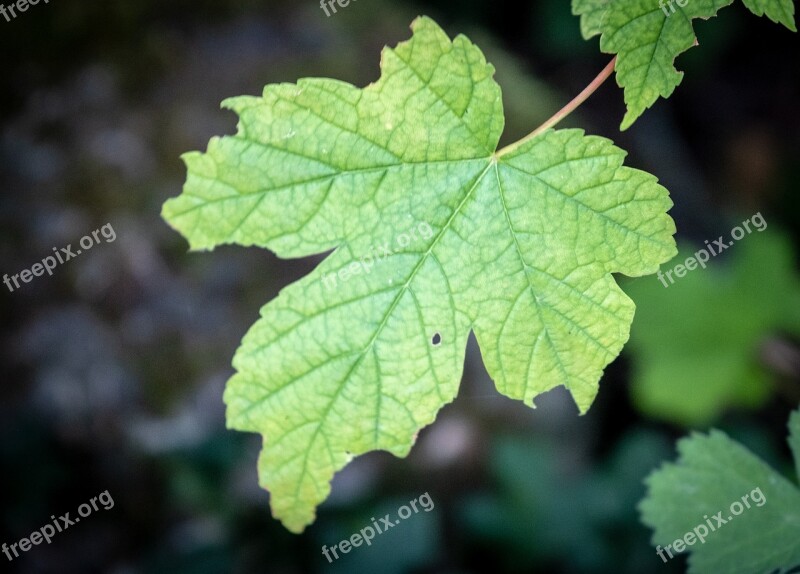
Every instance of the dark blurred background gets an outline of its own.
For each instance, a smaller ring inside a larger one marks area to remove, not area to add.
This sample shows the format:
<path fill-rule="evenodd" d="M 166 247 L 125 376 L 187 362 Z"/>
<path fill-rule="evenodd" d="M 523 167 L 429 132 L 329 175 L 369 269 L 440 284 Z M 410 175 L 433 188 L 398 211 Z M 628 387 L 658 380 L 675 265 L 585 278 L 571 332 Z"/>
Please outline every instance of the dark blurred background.
<path fill-rule="evenodd" d="M 603 573 L 684 572 L 683 557 L 664 565 L 649 544 L 650 531 L 638 522 L 636 505 L 646 491 L 641 480 L 664 460 L 675 459 L 674 441 L 692 429 L 721 428 L 791 477 L 785 425 L 789 411 L 800 402 L 800 295 L 797 278 L 800 201 L 800 78 L 796 35 L 736 5 L 695 26 L 701 45 L 677 59 L 686 76 L 671 100 L 660 101 L 624 134 L 617 129 L 624 112 L 622 93 L 611 80 L 563 124 L 610 138 L 629 152 L 628 164 L 655 173 L 672 194 L 680 244 L 690 246 L 728 234 L 733 226 L 760 211 L 770 227 L 734 246 L 691 281 L 664 290 L 654 277 L 620 281 L 640 306 L 630 347 L 606 370 L 595 406 L 582 418 L 563 388 L 541 396 L 534 411 L 497 394 L 472 340 L 459 397 L 424 431 L 406 461 L 378 452 L 357 459 L 334 479 L 332 494 L 304 535 L 292 535 L 270 516 L 267 494 L 256 485 L 259 437 L 225 430 L 222 393 L 234 351 L 262 305 L 320 260 L 283 261 L 262 250 L 226 246 L 211 253 L 187 253 L 187 243 L 159 218 L 161 203 L 180 192 L 185 173 L 179 154 L 204 147 L 211 136 L 235 132 L 236 117 L 218 107 L 224 97 L 260 93 L 264 84 L 326 75 L 364 86 L 379 76 L 379 50 L 411 36 L 408 26 L 416 14 L 430 14 L 452 35 L 466 33 L 496 66 L 507 112 L 506 143 L 528 133 L 590 82 L 611 57 L 599 53 L 597 40 L 584 41 L 566 0 L 547 0 L 527 3 L 359 0 L 327 18 L 317 2 L 108 0 L 104 2 L 41 2 L 10 22 L 0 19 L 0 273 L 14 274 L 109 222 L 117 236 L 12 292 L 0 284 L 0 465 L 0 543 L 11 544 L 108 489 L 115 503 L 11 562 L 0 554 L 1 571 L 25 573 L 285 573 L 316 572 L 423 573 Z M 329 565 L 320 551 L 427 491 L 436 505 Z M 691 369 L 656 355 L 682 339 L 693 340 Z M 651 380 L 679 380 L 653 397 Z M 726 377 L 712 388 L 703 386 L 722 366 Z M 685 411 L 698 392 L 709 407 Z M 750 249 L 769 235 L 781 247 Z M 780 289 L 768 289 L 775 275 L 788 278 Z M 734 280 L 747 268 L 749 281 Z"/>

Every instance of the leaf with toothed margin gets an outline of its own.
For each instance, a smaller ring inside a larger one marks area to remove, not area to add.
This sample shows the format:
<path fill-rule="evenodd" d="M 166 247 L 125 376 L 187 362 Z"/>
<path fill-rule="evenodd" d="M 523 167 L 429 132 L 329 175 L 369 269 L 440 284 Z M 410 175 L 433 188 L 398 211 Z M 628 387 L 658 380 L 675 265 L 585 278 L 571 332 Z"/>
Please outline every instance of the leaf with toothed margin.
<path fill-rule="evenodd" d="M 610 0 L 572 0 L 572 14 L 580 17 L 581 34 L 587 40 L 603 32 L 603 22 Z"/>
<path fill-rule="evenodd" d="M 727 574 L 787 574 L 800 572 L 800 491 L 797 484 L 786 479 L 744 447 L 720 431 L 712 430 L 708 435 L 696 433 L 677 442 L 680 458 L 676 463 L 668 463 L 647 478 L 648 494 L 639 504 L 642 522 L 654 530 L 652 540 L 663 558 L 653 557 L 657 565 L 675 556 L 674 541 L 683 538 L 683 552 L 690 553 L 688 574 L 723 572 Z M 794 456 L 798 477 L 800 477 L 800 409 L 790 415 L 788 441 Z"/>
<path fill-rule="evenodd" d="M 698 43 L 691 20 L 712 18 L 722 8 L 731 4 L 734 0 L 572 0 L 572 14 L 580 16 L 581 33 L 586 40 L 601 33 L 600 48 L 604 53 L 617 54 L 616 71 L 617 83 L 623 88 L 627 111 L 620 128 L 625 130 L 660 97 L 668 98 L 681 81 L 684 74 L 676 69 L 674 63 L 676 57 Z M 746 7 L 757 16 L 766 15 L 770 20 L 783 25 L 791 31 L 796 31 L 793 0 L 742 0 Z"/>
<path fill-rule="evenodd" d="M 334 250 L 317 268 L 266 305 L 237 352 L 225 395 L 229 427 L 265 436 L 259 467 L 261 484 L 270 492 L 273 514 L 296 533 L 314 520 L 316 507 L 328 496 L 333 475 L 357 455 L 380 449 L 402 457 L 408 453 L 420 428 L 432 422 L 441 407 L 454 399 L 461 376 L 467 337 L 474 330 L 489 371 L 501 393 L 532 405 L 534 396 L 563 384 L 570 391 L 582 413 L 592 404 L 603 368 L 618 355 L 627 338 L 635 306 L 618 287 L 611 273 L 650 274 L 676 253 L 668 194 L 651 175 L 623 166 L 624 152 L 604 138 L 585 136 L 581 130 L 548 131 L 496 151 L 504 121 L 501 91 L 481 51 L 463 35 L 451 40 L 430 18 L 415 20 L 412 39 L 382 53 L 382 78 L 363 89 L 330 78 L 267 86 L 261 97 L 239 97 L 224 102 L 241 116 L 237 135 L 211 139 L 207 152 L 186 154 L 188 176 L 182 195 L 165 203 L 162 216 L 198 250 L 228 243 L 266 247 L 283 257 L 301 257 Z"/>

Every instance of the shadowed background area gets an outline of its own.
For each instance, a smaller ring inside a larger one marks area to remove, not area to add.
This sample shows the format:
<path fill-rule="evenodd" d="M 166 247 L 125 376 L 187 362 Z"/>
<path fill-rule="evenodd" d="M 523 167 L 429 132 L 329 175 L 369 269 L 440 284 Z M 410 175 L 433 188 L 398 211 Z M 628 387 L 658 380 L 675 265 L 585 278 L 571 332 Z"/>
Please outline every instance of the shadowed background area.
<path fill-rule="evenodd" d="M 417 14 L 430 14 L 452 35 L 467 33 L 496 67 L 508 119 L 502 145 L 529 133 L 587 85 L 610 59 L 582 37 L 565 0 L 531 2 L 522 10 L 511 2 L 358 0 L 327 18 L 316 2 L 114 0 L 102 3 L 40 3 L 8 22 L 0 16 L 0 274 L 15 274 L 109 223 L 116 235 L 13 291 L 0 284 L 0 461 L 3 480 L 0 543 L 11 544 L 107 490 L 114 503 L 10 562 L 0 554 L 3 571 L 26 573 L 454 573 L 491 572 L 604 573 L 683 572 L 683 557 L 664 565 L 649 544 L 650 531 L 638 521 L 636 505 L 644 494 L 643 478 L 663 461 L 674 459 L 674 441 L 692 429 L 721 428 L 791 476 L 784 421 L 800 400 L 800 295 L 797 276 L 800 199 L 800 74 L 796 36 L 736 5 L 695 26 L 701 44 L 677 60 L 687 76 L 669 101 L 660 100 L 628 132 L 617 131 L 624 109 L 621 91 L 610 80 L 563 124 L 612 139 L 629 153 L 627 164 L 656 174 L 672 194 L 679 241 L 690 253 L 759 212 L 768 225 L 667 290 L 653 277 L 620 281 L 639 305 L 632 343 L 604 373 L 597 402 L 583 418 L 562 388 L 540 397 L 535 411 L 497 394 L 471 339 L 460 394 L 421 435 L 406 461 L 378 452 L 357 459 L 334 479 L 332 495 L 303 536 L 291 535 L 270 517 L 268 493 L 259 488 L 255 469 L 260 437 L 227 431 L 222 394 L 234 351 L 261 307 L 287 285 L 312 270 L 320 258 L 284 261 L 263 250 L 225 246 L 210 253 L 187 253 L 187 243 L 160 219 L 161 203 L 179 193 L 185 174 L 180 154 L 205 147 L 209 137 L 235 132 L 235 115 L 218 107 L 224 97 L 260 93 L 264 84 L 322 75 L 364 86 L 379 77 L 379 49 L 410 37 L 409 24 Z M 435 505 L 329 565 L 321 551 L 427 491 Z"/>

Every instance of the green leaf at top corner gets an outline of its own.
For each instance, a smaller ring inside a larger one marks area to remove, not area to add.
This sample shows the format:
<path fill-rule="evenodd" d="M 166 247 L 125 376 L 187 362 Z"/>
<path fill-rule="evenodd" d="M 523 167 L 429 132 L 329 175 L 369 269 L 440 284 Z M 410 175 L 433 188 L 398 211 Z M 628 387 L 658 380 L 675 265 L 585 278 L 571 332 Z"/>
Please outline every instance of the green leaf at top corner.
<path fill-rule="evenodd" d="M 607 10 L 611 0 L 572 0 L 572 14 L 580 17 L 580 24 L 582 37 L 587 40 L 603 32 L 603 19 Z"/>
<path fill-rule="evenodd" d="M 586 39 L 601 33 L 600 47 L 603 52 L 617 55 L 616 72 L 618 85 L 623 88 L 627 111 L 620 127 L 625 130 L 661 97 L 668 98 L 681 81 L 684 74 L 675 68 L 675 58 L 698 43 L 692 22 L 696 19 L 710 19 L 721 9 L 731 4 L 734 0 L 572 0 L 572 12 L 581 17 L 581 32 Z M 759 16 L 764 16 L 796 32 L 793 0 L 742 0 L 749 10 Z"/>
<path fill-rule="evenodd" d="M 504 121 L 501 92 L 481 51 L 463 35 L 451 40 L 430 18 L 415 19 L 412 39 L 382 52 L 381 79 L 363 89 L 333 79 L 304 79 L 295 84 L 267 85 L 261 97 L 238 97 L 225 103 L 241 116 L 237 135 L 212 139 L 206 152 L 186 155 L 188 174 L 182 195 L 165 203 L 163 217 L 199 250 L 227 243 L 264 246 L 283 257 L 301 257 L 333 250 L 313 272 L 288 287 L 264 307 L 234 356 L 235 375 L 229 380 L 224 396 L 230 428 L 263 434 L 265 444 L 259 459 L 260 483 L 270 492 L 272 512 L 290 531 L 299 532 L 315 519 L 316 507 L 329 495 L 331 478 L 355 456 L 378 449 L 405 457 L 422 427 L 432 423 L 441 407 L 454 399 L 462 373 L 467 337 L 474 331 L 488 370 L 501 394 L 532 404 L 537 394 L 565 385 L 582 413 L 593 401 L 603 369 L 617 356 L 627 339 L 635 305 L 619 288 L 611 274 L 651 274 L 675 253 L 669 195 L 653 176 L 622 165 L 626 153 L 605 139 L 574 130 L 549 131 L 496 151 Z"/>
<path fill-rule="evenodd" d="M 788 29 L 794 32 L 798 31 L 796 30 L 794 0 L 743 0 L 744 5 L 754 14 L 759 17 L 765 15 L 772 21 L 783 25 Z"/>

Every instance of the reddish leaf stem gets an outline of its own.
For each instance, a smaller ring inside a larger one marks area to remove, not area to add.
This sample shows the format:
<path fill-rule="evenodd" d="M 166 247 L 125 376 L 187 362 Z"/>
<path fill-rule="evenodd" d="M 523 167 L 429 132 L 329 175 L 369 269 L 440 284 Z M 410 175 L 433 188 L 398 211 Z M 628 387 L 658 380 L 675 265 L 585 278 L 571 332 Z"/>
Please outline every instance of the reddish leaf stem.
<path fill-rule="evenodd" d="M 520 140 L 505 147 L 497 152 L 495 156 L 500 157 L 512 151 L 521 145 L 534 138 L 544 131 L 555 126 L 577 108 L 597 90 L 608 78 L 613 73 L 616 61 L 616 55 L 588 86 L 579 94 L 554 115 L 537 128 L 532 132 Z"/>

